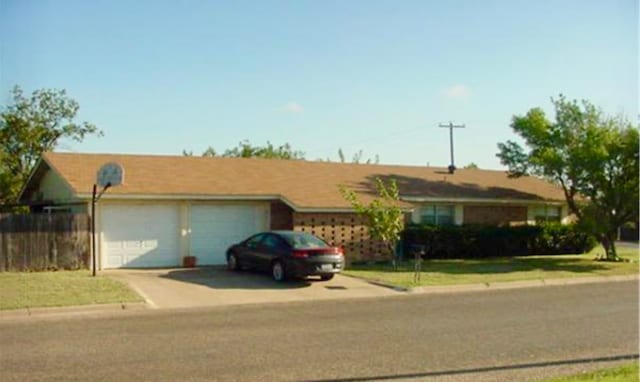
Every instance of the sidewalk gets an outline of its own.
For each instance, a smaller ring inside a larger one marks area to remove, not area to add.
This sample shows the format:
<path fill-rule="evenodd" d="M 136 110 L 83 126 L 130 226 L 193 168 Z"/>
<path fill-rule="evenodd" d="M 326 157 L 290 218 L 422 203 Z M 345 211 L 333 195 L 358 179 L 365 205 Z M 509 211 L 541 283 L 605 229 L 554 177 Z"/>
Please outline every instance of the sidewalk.
<path fill-rule="evenodd" d="M 90 316 L 108 313 L 115 313 L 125 311 L 133 311 L 146 309 L 147 305 L 143 302 L 136 302 L 132 303 L 124 303 L 102 304 L 85 305 L 58 307 L 25 308 L 8 310 L 0 310 L 0 323 L 4 320 L 8 320 L 25 319 L 41 317 L 53 317 Z"/>
<path fill-rule="evenodd" d="M 402 287 L 375 281 L 367 281 L 375 285 L 392 289 L 399 292 L 416 293 L 446 293 L 465 292 L 489 290 L 508 289 L 526 288 L 548 286 L 573 285 L 579 284 L 613 282 L 640 280 L 640 275 L 608 276 L 571 277 L 565 278 L 528 280 L 486 283 L 464 284 L 412 287 Z"/>
<path fill-rule="evenodd" d="M 627 275 L 623 276 L 598 276 L 588 277 L 532 280 L 508 282 L 501 282 L 481 284 L 463 284 L 439 286 L 432 286 L 409 288 L 405 288 L 378 282 L 364 281 L 370 284 L 378 286 L 382 289 L 386 289 L 388 292 L 382 292 L 379 296 L 389 296 L 389 289 L 393 290 L 396 295 L 419 294 L 438 294 L 471 292 L 552 286 L 631 281 L 640 279 L 640 275 Z M 159 307 L 144 303 L 106 304 L 62 307 L 33 308 L 29 309 L 0 310 L 0 324 L 4 321 L 13 321 L 36 318 L 88 317 L 109 314 L 127 313 L 149 309 L 168 310 L 172 307 Z M 228 306 L 246 303 L 241 301 L 236 302 L 228 301 L 217 306 Z M 364 296 L 361 298 L 375 298 L 375 296 Z M 274 301 L 263 301 L 264 305 Z M 318 300 L 327 300 L 327 298 L 322 298 Z M 174 309 L 180 309 L 185 307 L 177 307 Z M 251 303 L 260 303 L 254 301 Z M 356 277 L 346 276 L 352 278 Z"/>

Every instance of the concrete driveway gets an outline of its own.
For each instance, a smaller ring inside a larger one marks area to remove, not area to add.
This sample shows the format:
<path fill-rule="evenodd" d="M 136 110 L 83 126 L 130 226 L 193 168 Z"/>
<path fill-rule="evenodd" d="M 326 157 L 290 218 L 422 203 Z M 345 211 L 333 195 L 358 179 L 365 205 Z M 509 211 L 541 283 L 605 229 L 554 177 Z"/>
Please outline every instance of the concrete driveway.
<path fill-rule="evenodd" d="M 640 243 L 636 242 L 630 242 L 620 241 L 616 241 L 615 244 L 616 246 L 626 248 L 640 249 Z"/>
<path fill-rule="evenodd" d="M 139 270 L 105 270 L 101 274 L 123 281 L 145 298 L 149 307 L 162 309 L 216 306 L 243 304 L 357 298 L 397 295 L 399 292 L 386 288 L 373 285 L 359 279 L 338 275 L 329 281 L 322 281 L 313 277 L 303 281 L 290 281 L 283 283 L 276 283 L 267 275 L 250 272 L 232 272 L 221 268 L 204 267 L 198 268 Z"/>

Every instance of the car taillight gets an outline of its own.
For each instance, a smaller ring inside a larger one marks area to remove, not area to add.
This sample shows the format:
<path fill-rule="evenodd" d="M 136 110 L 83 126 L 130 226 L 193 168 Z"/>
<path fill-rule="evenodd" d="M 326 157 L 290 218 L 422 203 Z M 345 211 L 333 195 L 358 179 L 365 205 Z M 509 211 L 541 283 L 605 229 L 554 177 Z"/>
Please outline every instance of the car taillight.
<path fill-rule="evenodd" d="M 336 247 L 335 249 L 335 253 L 341 256 L 344 256 L 344 253 L 342 248 L 340 247 Z"/>
<path fill-rule="evenodd" d="M 295 258 L 306 258 L 308 257 L 308 253 L 305 251 L 296 251 L 298 250 L 294 251 L 293 252 L 292 256 Z"/>

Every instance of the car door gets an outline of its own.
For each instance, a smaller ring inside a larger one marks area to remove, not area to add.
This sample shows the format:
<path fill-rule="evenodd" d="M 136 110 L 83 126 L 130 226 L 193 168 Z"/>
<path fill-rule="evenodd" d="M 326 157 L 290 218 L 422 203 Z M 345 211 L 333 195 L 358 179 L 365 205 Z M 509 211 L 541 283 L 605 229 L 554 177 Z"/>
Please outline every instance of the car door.
<path fill-rule="evenodd" d="M 287 252 L 287 245 L 285 241 L 275 234 L 268 233 L 264 235 L 258 247 L 257 256 L 257 260 L 259 263 L 259 267 L 266 270 L 270 268 L 272 261 L 276 258 L 286 256 Z"/>
<path fill-rule="evenodd" d="M 241 263 L 252 268 L 258 268 L 260 264 L 259 257 L 259 250 L 260 244 L 266 234 L 260 233 L 262 234 L 257 234 L 251 237 L 245 241 L 243 247 L 242 245 Z"/>

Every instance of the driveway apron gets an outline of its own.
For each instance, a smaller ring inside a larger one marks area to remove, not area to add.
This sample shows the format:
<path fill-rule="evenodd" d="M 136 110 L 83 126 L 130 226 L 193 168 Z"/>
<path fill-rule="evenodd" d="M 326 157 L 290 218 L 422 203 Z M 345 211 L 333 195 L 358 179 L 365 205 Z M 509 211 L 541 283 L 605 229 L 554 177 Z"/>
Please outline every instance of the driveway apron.
<path fill-rule="evenodd" d="M 249 272 L 232 272 L 225 269 L 204 267 L 197 268 L 138 270 L 106 270 L 103 274 L 125 282 L 145 299 L 150 308 L 165 309 L 233 305 L 242 304 L 341 299 L 398 295 L 399 292 L 386 288 L 370 284 L 365 281 L 337 274 L 331 281 L 324 281 L 311 277 L 306 280 L 294 280 L 282 283 L 276 283 L 267 275 Z"/>

